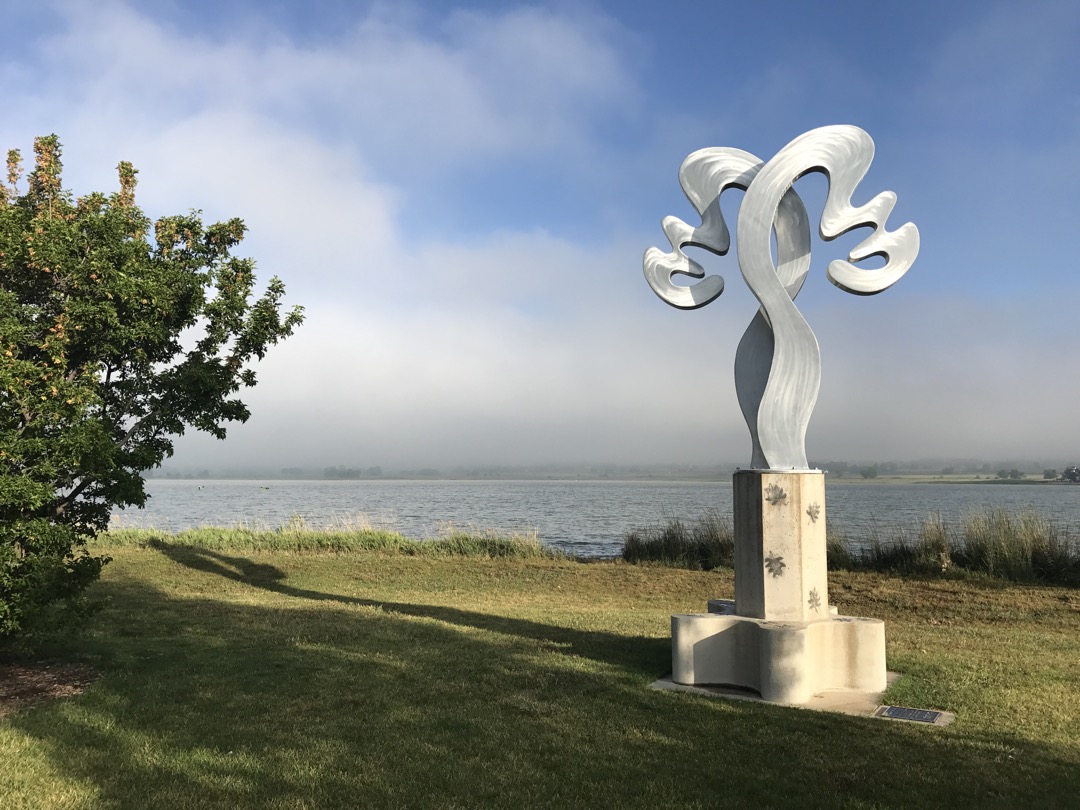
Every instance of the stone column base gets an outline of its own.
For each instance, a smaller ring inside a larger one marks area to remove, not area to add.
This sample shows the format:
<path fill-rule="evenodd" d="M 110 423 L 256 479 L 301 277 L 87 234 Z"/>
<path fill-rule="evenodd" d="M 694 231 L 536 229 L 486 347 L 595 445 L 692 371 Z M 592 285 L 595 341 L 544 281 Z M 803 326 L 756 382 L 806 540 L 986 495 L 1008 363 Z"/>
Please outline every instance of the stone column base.
<path fill-rule="evenodd" d="M 757 691 L 765 701 L 798 705 L 805 703 L 816 693 L 831 689 L 846 689 L 869 692 L 883 692 L 887 686 L 884 623 L 879 619 L 833 616 L 811 621 L 778 621 L 733 615 L 734 603 L 727 600 L 712 600 L 708 614 L 677 614 L 672 616 L 673 668 L 672 680 L 677 684 L 703 686 L 733 686 Z"/>

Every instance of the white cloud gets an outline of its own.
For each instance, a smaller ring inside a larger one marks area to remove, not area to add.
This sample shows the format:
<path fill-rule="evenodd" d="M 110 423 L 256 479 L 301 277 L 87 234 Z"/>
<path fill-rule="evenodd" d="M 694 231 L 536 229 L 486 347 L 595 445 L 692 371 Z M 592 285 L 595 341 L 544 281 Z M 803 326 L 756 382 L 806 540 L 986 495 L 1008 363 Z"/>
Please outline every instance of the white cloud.
<path fill-rule="evenodd" d="M 304 290 L 326 281 L 328 296 L 356 288 L 391 298 L 421 270 L 422 286 L 441 285 L 435 252 L 464 250 L 453 245 L 423 246 L 426 222 L 411 217 L 420 198 L 441 194 L 444 207 L 460 208 L 485 191 L 457 184 L 440 186 L 459 164 L 555 151 L 563 157 L 588 147 L 588 120 L 624 102 L 630 91 L 623 78 L 625 68 L 600 19 L 536 9 L 513 9 L 500 13 L 454 12 L 420 22 L 416 15 L 376 7 L 328 43 L 315 47 L 259 31 L 218 41 L 178 25 L 158 22 L 130 5 L 69 3 L 58 6 L 65 28 L 35 43 L 41 70 L 36 85 L 11 99 L 22 127 L 0 129 L 10 144 L 28 143 L 35 133 L 58 131 L 65 145 L 66 180 L 76 191 L 115 187 L 115 164 L 130 159 L 141 171 L 140 203 L 154 216 L 200 206 L 209 218 L 242 215 L 252 231 L 246 248 L 261 257 L 262 268 L 288 276 L 293 267 Z M 506 270 L 488 279 L 494 287 L 511 280 Z"/>
<path fill-rule="evenodd" d="M 395 307 L 378 298 L 322 305 L 310 323 L 266 360 L 260 371 L 263 380 L 248 398 L 255 414 L 252 425 L 238 428 L 227 445 L 193 444 L 225 466 L 235 458 L 284 454 L 302 464 L 332 463 L 437 466 L 535 461 L 634 461 L 643 458 L 694 458 L 704 463 L 723 453 L 725 412 L 740 424 L 730 377 L 731 357 L 743 324 L 719 315 L 723 349 L 710 346 L 708 319 L 671 311 L 651 295 L 638 269 L 638 257 L 625 267 L 626 288 L 637 294 L 608 297 L 604 286 L 564 290 L 554 271 L 566 273 L 571 247 L 549 236 L 521 235 L 527 251 L 509 252 L 505 246 L 516 241 L 505 233 L 467 251 L 451 251 L 441 256 L 442 272 L 454 282 L 431 290 L 413 307 Z M 474 296 L 456 283 L 483 268 L 501 268 L 510 258 L 520 279 L 539 280 L 525 295 L 513 284 Z M 573 258 L 609 276 L 621 269 L 625 251 L 580 250 Z M 565 311 L 534 311 L 520 303 L 540 300 Z"/>
<path fill-rule="evenodd" d="M 466 212 L 496 186 L 515 200 L 530 193 L 510 165 L 527 160 L 535 173 L 557 155 L 569 176 L 603 149 L 592 130 L 640 103 L 629 49 L 611 20 L 535 8 L 429 14 L 378 8 L 320 42 L 301 42 L 267 27 L 216 38 L 153 18 L 135 5 L 60 5 L 64 28 L 28 46 L 38 61 L 10 72 L 39 74 L 34 84 L 13 89 L 0 133 L 7 145 L 28 144 L 33 135 L 56 130 L 66 144 L 67 181 L 76 191 L 114 187 L 116 161 L 130 158 L 141 171 L 140 202 L 154 216 L 203 206 L 208 218 L 241 215 L 252 229 L 243 252 L 257 258 L 262 276 L 282 275 L 293 300 L 308 306 L 308 321 L 294 337 L 270 353 L 248 398 L 255 416 L 224 444 L 184 440 L 184 453 L 217 467 L 250 458 L 276 466 L 333 464 L 436 465 L 576 460 L 717 462 L 749 459 L 749 439 L 735 400 L 732 370 L 734 349 L 755 307 L 730 256 L 723 265 L 728 288 L 721 300 L 699 313 L 674 312 L 652 296 L 640 273 L 641 252 L 662 240 L 659 217 L 690 213 L 675 186 L 676 154 L 644 234 L 633 230 L 620 199 L 609 203 L 606 223 L 574 239 L 510 220 L 482 235 L 432 235 L 416 213 L 425 197 Z M 994 455 L 1017 446 L 1041 453 L 1071 429 L 1067 402 L 1079 395 L 1066 342 L 1049 343 L 1033 332 L 1041 322 L 1069 322 L 1065 294 L 1048 304 L 1027 294 L 1010 307 L 986 311 L 964 306 L 962 297 L 934 297 L 969 245 L 991 240 L 982 231 L 955 234 L 918 218 L 938 213 L 931 203 L 918 210 L 902 195 L 894 224 L 913 218 L 926 234 L 923 257 L 894 294 L 867 301 L 836 297 L 816 268 L 799 302 L 822 342 L 826 378 L 810 432 L 811 456 L 866 458 L 934 454 Z M 979 173 L 980 152 L 968 161 L 941 160 L 924 199 L 949 200 L 981 175 L 979 226 L 988 233 L 1001 218 L 996 175 Z M 730 80 L 731 95 L 744 101 L 723 115 L 763 118 L 769 99 L 786 99 L 801 83 L 781 66 L 761 80 Z M 656 109 L 666 115 L 654 138 L 707 130 L 704 113 Z M 1037 177 L 1049 186 L 1070 152 L 1064 146 L 1040 152 Z M 652 177 L 653 170 L 613 148 L 602 169 Z M 972 48 L 994 51 L 1001 32 L 977 36 Z M 999 245 L 980 254 L 977 273 L 1002 266 L 990 260 Z M 795 131 L 758 137 L 781 145 Z M 870 94 L 868 78 L 845 86 Z M 985 155 L 1021 160 L 1008 148 Z M 477 165 L 491 173 L 472 183 Z"/>
<path fill-rule="evenodd" d="M 117 115 L 116 127 L 150 128 L 207 110 L 257 110 L 269 119 L 337 132 L 337 139 L 355 143 L 386 158 L 415 164 L 420 171 L 440 171 L 457 158 L 485 159 L 579 145 L 597 108 L 610 111 L 626 101 L 632 90 L 625 82 L 626 66 L 601 25 L 583 14 L 572 18 L 540 8 L 510 9 L 496 14 L 453 12 L 423 32 L 414 16 L 386 14 L 384 9 L 361 14 L 331 42 L 313 48 L 282 37 L 253 36 L 246 40 L 241 32 L 219 43 L 197 33 L 166 27 L 125 4 L 63 5 L 68 28 L 42 43 L 53 73 L 43 78 L 51 93 L 106 116 Z"/>

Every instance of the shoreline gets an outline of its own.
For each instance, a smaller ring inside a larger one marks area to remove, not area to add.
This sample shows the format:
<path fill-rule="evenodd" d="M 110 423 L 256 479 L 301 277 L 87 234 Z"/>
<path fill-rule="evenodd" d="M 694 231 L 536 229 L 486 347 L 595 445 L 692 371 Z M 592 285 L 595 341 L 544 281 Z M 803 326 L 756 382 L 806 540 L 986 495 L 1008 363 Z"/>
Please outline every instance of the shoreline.
<path fill-rule="evenodd" d="M 390 476 L 347 478 L 230 476 L 208 477 L 148 477 L 143 480 L 149 483 L 185 483 L 202 485 L 216 483 L 238 483 L 325 484 L 427 482 L 434 483 L 528 483 L 532 484 L 559 483 L 704 484 L 731 483 L 733 474 L 706 476 L 677 476 L 656 474 L 637 476 L 598 476 L 576 475 L 535 477 L 531 476 L 484 477 L 466 476 Z M 1022 479 L 976 478 L 965 476 L 944 477 L 940 475 L 900 474 L 867 478 L 859 476 L 839 476 L 826 474 L 826 483 L 841 483 L 847 485 L 892 485 L 903 484 L 1039 486 L 1045 485 L 1080 486 L 1080 482 L 1027 478 Z"/>

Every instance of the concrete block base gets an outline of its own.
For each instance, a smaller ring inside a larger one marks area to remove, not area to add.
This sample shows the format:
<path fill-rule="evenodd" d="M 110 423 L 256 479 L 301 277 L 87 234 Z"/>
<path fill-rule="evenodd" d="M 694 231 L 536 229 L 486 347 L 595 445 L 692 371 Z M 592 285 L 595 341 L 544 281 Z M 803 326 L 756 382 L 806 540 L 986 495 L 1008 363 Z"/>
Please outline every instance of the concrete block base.
<path fill-rule="evenodd" d="M 770 620 L 734 615 L 734 604 L 726 600 L 712 600 L 708 614 L 677 614 L 672 616 L 673 682 L 690 686 L 728 686 L 753 690 L 765 701 L 797 705 L 807 704 L 815 694 L 832 689 L 881 692 L 887 687 L 884 623 L 879 619 L 831 616 L 809 621 Z"/>
<path fill-rule="evenodd" d="M 855 690 L 832 689 L 816 693 L 808 702 L 795 706 L 795 708 L 866 717 L 880 717 L 883 706 L 881 692 L 863 692 Z M 652 689 L 663 691 L 681 692 L 725 700 L 752 702 L 764 702 L 758 694 L 750 690 L 711 686 L 692 686 L 677 684 L 669 676 L 651 684 Z M 887 673 L 889 687 L 900 677 L 894 672 Z M 947 716 L 943 725 L 956 717 L 948 713 L 941 713 Z"/>

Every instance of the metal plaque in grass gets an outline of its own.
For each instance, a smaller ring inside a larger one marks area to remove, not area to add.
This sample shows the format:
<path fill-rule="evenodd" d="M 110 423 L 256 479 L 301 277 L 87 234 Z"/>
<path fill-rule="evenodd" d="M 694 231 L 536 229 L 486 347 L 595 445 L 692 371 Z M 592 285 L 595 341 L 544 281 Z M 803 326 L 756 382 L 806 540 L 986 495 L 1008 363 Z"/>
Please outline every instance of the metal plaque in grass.
<path fill-rule="evenodd" d="M 954 719 L 954 715 L 948 712 L 920 709 L 898 706 L 879 706 L 872 716 L 888 719 L 947 726 Z"/>

